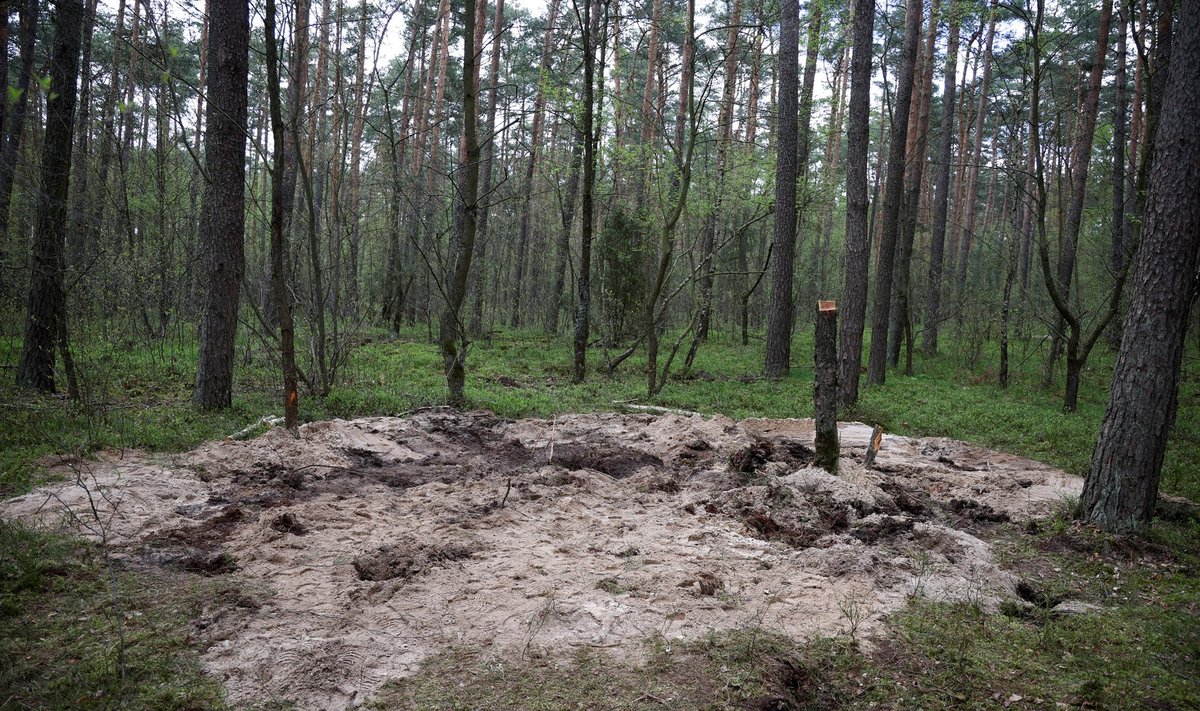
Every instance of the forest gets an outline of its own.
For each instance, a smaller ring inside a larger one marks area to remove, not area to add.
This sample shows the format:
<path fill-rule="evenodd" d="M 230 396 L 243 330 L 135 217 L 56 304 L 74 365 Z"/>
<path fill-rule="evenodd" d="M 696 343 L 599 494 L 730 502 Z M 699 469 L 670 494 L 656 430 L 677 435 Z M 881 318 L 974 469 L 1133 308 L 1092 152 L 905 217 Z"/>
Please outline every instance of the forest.
<path fill-rule="evenodd" d="M 1200 657 L 1200 475 L 1200 140 L 1200 0 L 702 0 L 16 0 L 0 8 L 0 365 L 0 627 L 0 707 L 193 708 L 223 707 L 376 708 L 1187 708 L 1200 703 L 1193 672 Z M 339 570 L 330 578 L 292 572 L 319 560 Z M 493 664 L 480 656 L 492 643 L 521 653 Z M 821 595 L 783 591 L 811 574 Z M 348 499 L 361 507 L 344 518 L 329 512 Z M 550 589 L 518 595 L 540 574 Z M 72 532 L 43 530 L 51 513 Z M 355 620 L 333 627 L 321 609 Z"/>

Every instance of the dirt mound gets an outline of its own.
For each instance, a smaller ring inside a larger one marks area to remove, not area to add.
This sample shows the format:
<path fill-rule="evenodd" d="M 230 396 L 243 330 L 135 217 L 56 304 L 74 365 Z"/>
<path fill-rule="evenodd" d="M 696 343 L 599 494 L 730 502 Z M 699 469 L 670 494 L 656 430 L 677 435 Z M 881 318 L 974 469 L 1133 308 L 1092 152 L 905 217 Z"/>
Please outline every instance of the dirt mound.
<path fill-rule="evenodd" d="M 812 421 L 592 414 L 517 421 L 441 409 L 406 417 L 311 423 L 296 437 L 277 429 L 249 442 L 213 442 L 176 457 L 128 453 L 81 465 L 70 480 L 0 504 L 0 515 L 77 526 L 95 508 L 116 554 L 138 562 L 176 565 L 203 575 L 226 575 L 264 590 L 261 605 L 214 606 L 194 625 L 207 669 L 225 683 L 234 706 L 270 699 L 291 701 L 301 708 L 343 708 L 361 702 L 388 679 L 412 673 L 429 655 L 453 644 L 508 652 L 602 646 L 635 656 L 646 637 L 697 639 L 715 630 L 760 626 L 801 639 L 855 628 L 867 632 L 913 595 L 975 600 L 986 606 L 1016 595 L 1014 578 L 994 564 L 990 547 L 968 531 L 1006 519 L 1021 521 L 1047 514 L 1063 495 L 1078 494 L 1081 481 L 1037 463 L 951 441 L 886 436 L 873 471 L 860 464 L 870 427 L 852 422 L 841 426 L 843 458 L 838 477 L 811 467 Z"/>

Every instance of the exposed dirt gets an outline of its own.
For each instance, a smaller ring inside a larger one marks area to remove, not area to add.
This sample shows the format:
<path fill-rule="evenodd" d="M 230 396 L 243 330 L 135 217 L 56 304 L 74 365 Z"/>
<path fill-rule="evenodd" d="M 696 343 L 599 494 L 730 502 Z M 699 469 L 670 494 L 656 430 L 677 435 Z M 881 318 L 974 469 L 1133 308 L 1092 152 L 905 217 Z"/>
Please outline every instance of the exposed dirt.
<path fill-rule="evenodd" d="M 841 425 L 843 459 L 837 477 L 811 467 L 812 421 L 592 414 L 507 422 L 489 414 L 430 410 L 409 417 L 311 423 L 297 437 L 277 429 L 249 442 L 212 442 L 179 456 L 109 453 L 96 462 L 76 463 L 70 480 L 0 504 L 0 515 L 104 534 L 118 556 L 137 565 L 169 565 L 244 582 L 254 604 L 214 603 L 193 629 L 207 669 L 225 683 L 233 705 L 283 699 L 303 708 L 346 708 L 366 700 L 386 680 L 414 672 L 429 655 L 453 644 L 510 653 L 598 646 L 637 656 L 646 637 L 697 639 L 714 630 L 759 626 L 800 639 L 849 629 L 867 634 L 911 595 L 975 600 L 988 607 L 1018 595 L 1016 578 L 995 565 L 989 544 L 969 532 L 1005 519 L 1020 522 L 1047 515 L 1064 496 L 1079 494 L 1081 481 L 1038 463 L 949 440 L 886 436 L 873 471 L 860 465 L 870 428 L 853 422 Z"/>

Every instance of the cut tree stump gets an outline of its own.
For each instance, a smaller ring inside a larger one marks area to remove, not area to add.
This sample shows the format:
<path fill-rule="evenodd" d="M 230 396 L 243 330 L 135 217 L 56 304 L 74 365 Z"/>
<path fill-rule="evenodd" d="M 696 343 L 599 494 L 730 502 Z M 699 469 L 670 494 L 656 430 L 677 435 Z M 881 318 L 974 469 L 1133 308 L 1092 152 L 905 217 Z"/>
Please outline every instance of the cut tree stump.
<path fill-rule="evenodd" d="M 814 401 L 816 465 L 836 474 L 840 447 L 837 424 L 837 307 L 835 301 L 818 301 L 815 324 L 814 345 Z"/>

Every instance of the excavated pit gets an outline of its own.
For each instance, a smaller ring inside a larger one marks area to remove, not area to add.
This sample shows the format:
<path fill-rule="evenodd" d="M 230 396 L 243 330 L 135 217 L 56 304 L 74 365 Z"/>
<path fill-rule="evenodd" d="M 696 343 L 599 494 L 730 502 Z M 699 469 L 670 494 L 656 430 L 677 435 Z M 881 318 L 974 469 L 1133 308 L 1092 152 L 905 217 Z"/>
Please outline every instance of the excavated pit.
<path fill-rule="evenodd" d="M 872 471 L 860 465 L 871 428 L 857 423 L 841 424 L 842 458 L 838 477 L 811 467 L 812 421 L 592 414 L 507 422 L 488 413 L 429 410 L 408 417 L 310 423 L 296 437 L 277 429 L 248 442 L 211 442 L 183 455 L 111 453 L 75 466 L 69 479 L 0 504 L 0 515 L 48 526 L 78 526 L 96 505 L 114 553 L 132 565 L 163 565 L 205 576 L 227 576 L 260 590 L 253 603 L 213 607 L 193 625 L 206 669 L 225 684 L 233 705 L 282 699 L 303 708 L 346 708 L 368 699 L 386 680 L 414 673 L 428 656 L 449 647 L 466 645 L 503 654 L 595 647 L 634 657 L 649 637 L 691 640 L 719 630 L 758 626 L 801 640 L 848 630 L 847 608 L 863 612 L 857 632 L 869 632 L 914 595 L 976 601 L 987 607 L 1018 596 L 1017 579 L 996 565 L 989 545 L 971 532 L 1000 521 L 1025 521 L 1047 515 L 1064 497 L 1080 493 L 1081 481 L 1042 464 L 950 440 L 886 436 Z"/>

